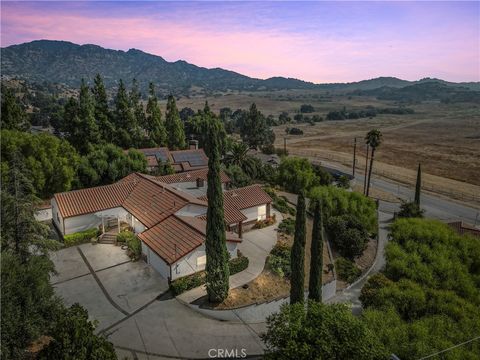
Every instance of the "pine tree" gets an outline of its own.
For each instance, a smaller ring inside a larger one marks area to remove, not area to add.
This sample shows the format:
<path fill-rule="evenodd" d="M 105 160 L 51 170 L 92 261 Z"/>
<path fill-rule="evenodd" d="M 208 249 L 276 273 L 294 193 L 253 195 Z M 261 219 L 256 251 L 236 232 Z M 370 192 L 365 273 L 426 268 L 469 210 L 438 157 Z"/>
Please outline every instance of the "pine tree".
<path fill-rule="evenodd" d="M 130 101 L 124 84 L 121 79 L 119 85 L 115 101 L 115 121 L 116 135 L 115 139 L 118 146 L 125 148 L 129 148 L 132 144 L 131 134 L 134 126 L 134 118 L 133 114 L 131 110 Z"/>
<path fill-rule="evenodd" d="M 420 208 L 421 187 L 421 165 L 419 164 L 418 166 L 416 183 L 415 192 L 415 197 L 414 201 L 416 205 Z"/>
<path fill-rule="evenodd" d="M 209 158 L 208 165 L 208 182 L 207 193 L 208 203 L 205 247 L 207 260 L 206 265 L 206 285 L 209 301 L 217 303 L 222 301 L 228 296 L 229 284 L 229 271 L 228 262 L 229 256 L 226 245 L 226 239 L 224 217 L 223 196 L 220 175 L 220 148 L 222 143 L 221 132 L 221 124 L 217 118 L 205 114 L 207 126 L 208 140 L 206 148 L 207 154 Z"/>
<path fill-rule="evenodd" d="M 290 281 L 291 285 L 290 294 L 290 302 L 291 304 L 305 301 L 304 300 L 304 261 L 305 253 L 306 231 L 306 211 L 304 191 L 300 191 L 298 197 L 296 211 L 294 242 L 291 251 L 291 277 Z"/>
<path fill-rule="evenodd" d="M 100 134 L 101 137 L 105 142 L 110 143 L 114 141 L 115 135 L 115 130 L 114 126 L 112 122 L 112 115 L 109 109 L 108 104 L 108 99 L 102 77 L 98 73 L 94 80 L 94 86 L 92 90 L 95 106 L 95 117 Z"/>
<path fill-rule="evenodd" d="M 310 275 L 309 280 L 309 299 L 321 302 L 322 300 L 322 280 L 323 258 L 323 231 L 321 202 L 318 199 L 315 203 L 311 247 Z"/>
<path fill-rule="evenodd" d="M 154 84 L 150 82 L 149 87 L 149 97 L 146 109 L 146 121 L 145 128 L 148 137 L 153 146 L 163 146 L 167 145 L 166 140 L 167 136 L 164 123 L 163 124 L 161 111 L 155 91 Z"/>
<path fill-rule="evenodd" d="M 138 87 L 138 81 L 134 78 L 132 82 L 132 88 L 130 92 L 130 103 L 133 115 L 134 120 L 132 126 L 131 132 L 133 145 L 136 147 L 140 147 L 144 137 L 144 131 L 141 129 L 145 129 L 146 121 L 145 111 L 141 102 L 141 94 Z"/>
<path fill-rule="evenodd" d="M 26 114 L 11 89 L 6 88 L 2 86 L 2 91 L 1 114 L 1 129 L 18 130 L 27 130 L 31 124 L 28 123 Z"/>
<path fill-rule="evenodd" d="M 78 117 L 80 121 L 79 125 L 80 131 L 77 133 L 79 137 L 75 141 L 77 144 L 77 149 L 82 153 L 87 153 L 89 144 L 96 144 L 99 142 L 100 138 L 99 130 L 95 120 L 95 107 L 89 88 L 82 78 L 79 98 Z"/>
<path fill-rule="evenodd" d="M 185 140 L 184 126 L 181 121 L 174 97 L 171 94 L 168 98 L 166 113 L 166 119 L 165 124 L 167 135 L 167 143 L 170 150 L 184 149 L 186 145 Z"/>

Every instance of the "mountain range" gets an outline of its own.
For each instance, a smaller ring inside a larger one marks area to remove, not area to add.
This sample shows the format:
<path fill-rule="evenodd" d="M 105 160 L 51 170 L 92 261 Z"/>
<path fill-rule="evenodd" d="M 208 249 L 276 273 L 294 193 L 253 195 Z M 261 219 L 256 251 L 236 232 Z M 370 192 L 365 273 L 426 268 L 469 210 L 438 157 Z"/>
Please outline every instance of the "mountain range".
<path fill-rule="evenodd" d="M 78 88 L 82 77 L 90 84 L 97 73 L 101 74 L 108 90 L 116 87 L 120 78 L 129 83 L 134 77 L 138 81 L 140 88 L 145 91 L 152 80 L 161 93 L 190 94 L 200 91 L 210 92 L 235 90 L 248 91 L 290 89 L 322 89 L 332 91 L 349 91 L 360 90 L 367 91 L 382 88 L 400 88 L 426 82 L 434 82 L 448 86 L 460 86 L 473 90 L 480 90 L 480 82 L 454 83 L 428 78 L 417 81 L 409 81 L 391 77 L 382 77 L 349 83 L 316 84 L 292 78 L 274 77 L 265 80 L 250 77 L 231 71 L 219 68 L 206 69 L 183 61 L 168 62 L 160 56 L 149 54 L 136 49 L 126 51 L 106 49 L 96 45 L 80 45 L 64 41 L 39 40 L 1 48 L 1 69 L 3 79 L 17 78 L 34 83 L 48 83 L 61 84 L 73 88 Z"/>

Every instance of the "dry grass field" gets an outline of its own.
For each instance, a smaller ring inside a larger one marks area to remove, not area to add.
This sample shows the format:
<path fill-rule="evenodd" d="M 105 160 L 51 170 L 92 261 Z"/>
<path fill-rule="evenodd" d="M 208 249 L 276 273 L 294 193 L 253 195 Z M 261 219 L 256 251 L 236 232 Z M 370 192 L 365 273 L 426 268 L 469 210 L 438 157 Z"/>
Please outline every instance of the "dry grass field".
<path fill-rule="evenodd" d="M 275 127 L 276 139 L 276 146 L 282 147 L 286 126 L 301 128 L 305 134 L 301 136 L 288 136 L 287 143 L 290 153 L 352 166 L 353 138 L 358 138 L 358 164 L 361 169 L 364 165 L 364 153 L 363 138 L 368 131 L 374 128 L 380 129 L 383 134 L 383 143 L 376 153 L 375 174 L 405 183 L 414 183 L 418 163 L 422 164 L 426 189 L 465 200 L 472 196 L 475 202 L 480 193 L 480 104 L 463 103 L 453 104 L 444 104 L 437 102 L 407 105 L 415 110 L 415 114 L 403 115 L 382 114 L 371 119 L 367 118 L 355 120 L 333 121 L 325 121 L 314 125 L 304 124 L 292 124 Z M 341 110 L 344 106 L 348 109 L 363 109 L 369 105 L 381 108 L 398 106 L 393 102 L 381 101 L 371 97 L 350 97 L 317 90 L 284 90 L 286 91 L 217 94 L 209 97 L 181 97 L 178 102 L 178 108 L 188 106 L 195 110 L 203 107 L 206 100 L 215 112 L 224 107 L 247 109 L 254 102 L 265 115 L 273 114 L 275 116 L 286 110 L 292 118 L 298 112 L 302 104 L 312 104 L 317 112 L 308 115 L 318 114 L 324 118 L 329 111 Z"/>

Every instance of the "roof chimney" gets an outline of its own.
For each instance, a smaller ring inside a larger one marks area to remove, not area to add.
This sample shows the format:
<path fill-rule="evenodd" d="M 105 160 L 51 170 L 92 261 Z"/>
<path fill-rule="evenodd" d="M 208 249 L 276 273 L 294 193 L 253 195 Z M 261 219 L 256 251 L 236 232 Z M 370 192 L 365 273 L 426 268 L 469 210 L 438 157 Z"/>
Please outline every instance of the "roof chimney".
<path fill-rule="evenodd" d="M 189 140 L 189 149 L 194 150 L 198 150 L 198 140 Z"/>

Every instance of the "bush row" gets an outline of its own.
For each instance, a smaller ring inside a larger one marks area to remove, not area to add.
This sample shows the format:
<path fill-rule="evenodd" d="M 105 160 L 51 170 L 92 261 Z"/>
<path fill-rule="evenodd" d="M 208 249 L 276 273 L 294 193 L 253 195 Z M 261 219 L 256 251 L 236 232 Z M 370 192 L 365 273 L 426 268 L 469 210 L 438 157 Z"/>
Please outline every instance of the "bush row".
<path fill-rule="evenodd" d="M 70 234 L 64 236 L 64 243 L 66 247 L 67 247 L 91 241 L 91 239 L 98 237 L 98 236 L 100 232 L 97 228 L 93 228 L 87 230 Z"/>

